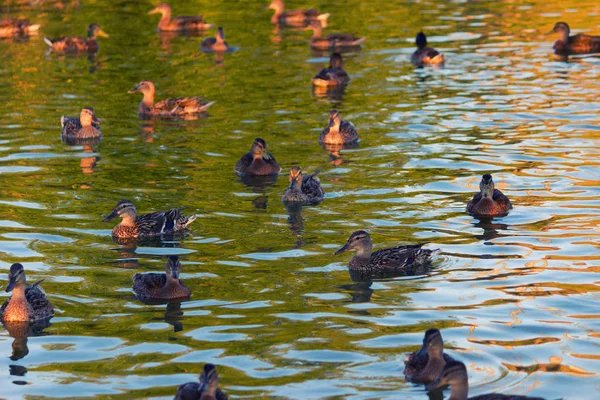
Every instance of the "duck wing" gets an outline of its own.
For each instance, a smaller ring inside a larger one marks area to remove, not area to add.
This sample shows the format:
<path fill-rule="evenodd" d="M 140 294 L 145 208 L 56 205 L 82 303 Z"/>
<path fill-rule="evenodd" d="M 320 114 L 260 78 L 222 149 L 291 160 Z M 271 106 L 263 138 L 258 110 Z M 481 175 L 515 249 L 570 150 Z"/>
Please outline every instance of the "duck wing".
<path fill-rule="evenodd" d="M 88 43 L 86 38 L 78 37 L 63 37 L 53 40 L 44 40 L 51 48 L 57 51 L 70 52 L 86 51 L 88 47 Z"/>
<path fill-rule="evenodd" d="M 185 217 L 180 214 L 181 209 L 172 209 L 166 211 L 151 213 L 138 216 L 135 223 L 139 234 L 144 235 L 158 235 L 174 231 L 186 226 L 188 220 L 194 220 L 190 217 Z"/>
<path fill-rule="evenodd" d="M 340 124 L 339 133 L 343 136 L 344 140 L 344 142 L 350 142 L 358 140 L 358 134 L 353 124 L 347 121 L 342 120 Z"/>
<path fill-rule="evenodd" d="M 324 191 L 321 186 L 320 181 L 317 175 L 320 172 L 318 171 L 313 174 L 303 176 L 302 186 L 301 188 L 302 192 L 306 194 L 311 201 L 312 202 L 321 202 L 324 196 Z"/>
<path fill-rule="evenodd" d="M 600 52 L 600 36 L 594 36 L 583 34 L 577 34 L 569 37 L 568 42 L 568 47 L 571 52 L 578 53 L 593 53 Z"/>
<path fill-rule="evenodd" d="M 133 289 L 136 295 L 143 297 L 151 297 L 152 293 L 151 292 L 155 290 L 158 290 L 164 286 L 167 280 L 165 273 L 145 273 L 147 274 L 136 273 L 133 277 Z"/>
<path fill-rule="evenodd" d="M 179 16 L 171 18 L 171 25 L 177 28 L 177 30 L 202 30 L 207 29 L 211 26 L 204 21 L 202 16 Z"/>
<path fill-rule="evenodd" d="M 482 195 L 480 192 L 476 194 L 472 198 L 467 205 L 467 208 L 466 208 L 468 212 L 472 212 L 473 208 L 479 203 L 482 197 Z"/>
<path fill-rule="evenodd" d="M 29 285 L 25 290 L 25 295 L 27 302 L 31 305 L 33 309 L 35 314 L 43 313 L 43 317 L 49 317 L 54 315 L 54 309 L 52 305 L 48 299 L 47 300 L 46 294 L 42 287 L 38 285 L 44 280 L 40 280 L 32 285 Z"/>
<path fill-rule="evenodd" d="M 494 201 L 502 206 L 506 207 L 507 209 L 511 209 L 513 208 L 511 203 L 507 196 L 506 196 L 499 190 L 494 188 L 494 192 L 492 198 Z"/>
<path fill-rule="evenodd" d="M 249 152 L 245 154 L 244 154 L 236 164 L 235 169 L 236 172 L 244 173 L 246 170 L 251 164 L 253 160 L 253 155 Z"/>
<path fill-rule="evenodd" d="M 385 268 L 401 269 L 416 263 L 421 263 L 431 256 L 432 251 L 427 249 L 422 249 L 423 244 L 414 244 L 416 245 L 399 246 L 391 248 L 378 250 L 372 253 L 370 260 L 369 259 L 370 264 L 378 265 Z"/>
<path fill-rule="evenodd" d="M 74 135 L 83 128 L 82 127 L 79 117 L 71 117 L 61 116 L 61 125 L 62 127 L 61 134 L 69 136 Z"/>
<path fill-rule="evenodd" d="M 206 102 L 200 97 L 185 97 L 183 98 L 169 98 L 156 103 L 153 108 L 156 112 L 172 115 L 178 115 L 205 112 L 207 108 L 211 106 L 215 102 Z"/>

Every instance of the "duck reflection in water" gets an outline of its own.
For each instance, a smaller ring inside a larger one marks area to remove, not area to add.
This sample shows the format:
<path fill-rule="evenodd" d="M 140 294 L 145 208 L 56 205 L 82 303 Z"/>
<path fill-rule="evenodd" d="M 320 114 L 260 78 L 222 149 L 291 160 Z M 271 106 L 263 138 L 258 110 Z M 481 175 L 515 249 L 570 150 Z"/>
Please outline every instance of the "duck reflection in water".
<path fill-rule="evenodd" d="M 20 360 L 29 354 L 29 350 L 27 345 L 28 341 L 28 337 L 45 336 L 49 335 L 42 331 L 51 326 L 50 319 L 46 319 L 33 322 L 25 321 L 15 321 L 11 322 L 5 321 L 2 324 L 11 337 L 14 338 L 12 345 L 13 352 L 10 358 L 13 361 Z M 26 373 L 27 370 L 23 367 Z"/>
<path fill-rule="evenodd" d="M 80 162 L 80 167 L 83 174 L 92 174 L 97 164 L 97 162 L 102 158 L 96 154 L 98 150 L 99 145 L 101 141 L 101 138 L 94 138 L 84 139 L 63 135 L 61 135 L 62 142 L 66 144 L 73 147 L 82 146 L 84 153 L 89 154 L 89 156 L 81 157 Z"/>
<path fill-rule="evenodd" d="M 348 163 L 349 161 L 342 158 L 341 150 L 350 149 L 354 149 L 359 148 L 359 142 L 353 142 L 355 143 L 343 144 L 329 144 L 321 143 L 321 147 L 329 153 L 330 164 L 335 166 L 339 166 L 345 163 Z"/>
<path fill-rule="evenodd" d="M 476 222 L 473 225 L 476 227 L 483 229 L 483 234 L 473 236 L 479 240 L 490 241 L 501 235 L 499 231 L 505 231 L 509 229 L 509 225 L 501 223 L 494 223 L 493 218 L 487 217 L 474 217 Z"/>

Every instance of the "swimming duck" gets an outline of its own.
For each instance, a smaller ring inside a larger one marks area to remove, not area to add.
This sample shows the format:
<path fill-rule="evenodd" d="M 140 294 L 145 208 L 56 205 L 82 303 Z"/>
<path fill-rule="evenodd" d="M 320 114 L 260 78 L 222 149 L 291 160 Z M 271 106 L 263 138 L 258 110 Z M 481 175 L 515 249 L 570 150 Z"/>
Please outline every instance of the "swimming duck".
<path fill-rule="evenodd" d="M 200 49 L 206 52 L 225 52 L 231 49 L 230 48 L 227 43 L 224 39 L 224 32 L 222 27 L 219 27 L 216 32 L 216 37 L 209 37 L 204 39 L 201 44 Z"/>
<path fill-rule="evenodd" d="M 328 67 L 323 69 L 313 78 L 312 82 L 315 86 L 324 87 L 329 87 L 340 86 L 348 84 L 350 80 L 349 76 L 343 68 L 343 63 L 342 56 L 338 53 L 333 53 L 330 57 L 330 62 Z"/>
<path fill-rule="evenodd" d="M 428 263 L 431 257 L 435 252 L 428 249 L 422 249 L 423 244 L 409 245 L 383 249 L 372 252 L 372 242 L 369 234 L 362 229 L 351 234 L 346 244 L 334 253 L 335 256 L 349 250 L 356 250 L 356 254 L 351 260 L 349 264 L 349 269 L 371 271 L 399 271 L 404 270 Z"/>
<path fill-rule="evenodd" d="M 317 21 L 313 21 L 304 29 L 309 29 L 313 30 L 313 35 L 310 40 L 310 44 L 311 48 L 319 50 L 324 50 L 345 48 L 358 47 L 367 39 L 365 38 L 359 38 L 351 34 L 335 33 L 322 37 L 322 24 Z"/>
<path fill-rule="evenodd" d="M 564 22 L 557 22 L 551 32 L 559 33 L 560 37 L 555 43 L 553 48 L 557 54 L 577 54 L 596 53 L 600 52 L 600 36 L 594 36 L 583 34 L 578 34 L 570 37 L 570 29 L 568 24 Z"/>
<path fill-rule="evenodd" d="M 418 48 L 411 56 L 411 62 L 417 66 L 430 65 L 438 65 L 444 63 L 444 58 L 443 54 L 432 48 L 427 46 L 428 42 L 426 36 L 423 32 L 419 32 L 416 37 L 415 45 L 416 44 Z"/>
<path fill-rule="evenodd" d="M 326 13 L 321 15 L 315 8 L 307 9 L 298 9 L 286 12 L 283 0 L 272 0 L 268 8 L 275 11 L 271 19 L 272 24 L 284 24 L 297 27 L 303 27 L 314 20 L 323 26 L 327 26 L 327 20 L 330 14 Z"/>
<path fill-rule="evenodd" d="M 506 214 L 509 210 L 513 208 L 509 199 L 499 190 L 494 188 L 494 183 L 490 174 L 484 174 L 480 183 L 480 193 L 477 193 L 467 205 L 467 210 L 470 214 L 487 217 L 497 216 Z"/>
<path fill-rule="evenodd" d="M 235 170 L 238 175 L 254 175 L 258 176 L 271 175 L 276 175 L 280 173 L 281 168 L 275 159 L 267 150 L 267 144 L 262 138 L 256 138 L 253 143 L 250 151 L 243 155 L 239 161 L 235 164 Z"/>
<path fill-rule="evenodd" d="M 112 213 L 103 219 L 103 223 L 119 216 L 123 220 L 112 229 L 112 236 L 119 238 L 129 238 L 148 237 L 171 233 L 184 229 L 196 219 L 198 215 L 194 215 L 187 217 L 180 214 L 181 209 L 172 209 L 165 211 L 146 214 L 138 216 L 135 205 L 130 200 L 122 200 L 117 203 Z"/>
<path fill-rule="evenodd" d="M 39 24 L 31 24 L 29 20 L 23 19 L 2 19 L 0 22 L 0 37 L 25 36 L 34 34 L 38 34 L 37 33 L 41 25 Z"/>
<path fill-rule="evenodd" d="M 155 86 L 153 82 L 149 81 L 142 81 L 135 87 L 127 92 L 132 93 L 141 92 L 144 96 L 138 107 L 138 115 L 141 117 L 153 116 L 166 117 L 181 117 L 190 114 L 199 114 L 205 112 L 215 102 L 205 102 L 202 98 L 198 97 L 170 98 L 154 103 L 155 91 Z"/>
<path fill-rule="evenodd" d="M 426 331 L 421 349 L 408 355 L 405 361 L 405 365 L 404 374 L 407 381 L 426 382 L 430 382 L 435 380 L 441 375 L 444 365 L 454 359 L 447 354 L 443 352 L 443 341 L 440 330 L 433 328 Z"/>
<path fill-rule="evenodd" d="M 466 367 L 462 362 L 453 360 L 447 363 L 444 367 L 441 376 L 435 381 L 427 385 L 427 390 L 431 391 L 438 388 L 449 385 L 451 389 L 451 394 L 449 400 L 544 400 L 543 398 L 537 397 L 531 397 L 518 395 L 486 394 L 468 398 L 468 377 Z"/>
<path fill-rule="evenodd" d="M 324 197 L 324 191 L 317 176 L 318 171 L 313 174 L 307 175 L 303 175 L 300 167 L 296 166 L 291 169 L 289 178 L 290 184 L 288 188 L 284 192 L 282 196 L 283 203 L 296 202 L 308 205 L 312 205 L 320 203 Z"/>
<path fill-rule="evenodd" d="M 218 383 L 219 379 L 215 365 L 207 363 L 204 366 L 199 378 L 199 382 L 189 382 L 179 386 L 175 396 L 173 400 L 228 400 L 227 395 L 218 388 Z"/>
<path fill-rule="evenodd" d="M 358 134 L 353 125 L 349 122 L 341 119 L 338 110 L 331 110 L 329 114 L 329 121 L 327 127 L 320 133 L 319 142 L 325 144 L 331 144 L 335 145 L 356 143 L 358 140 Z"/>
<path fill-rule="evenodd" d="M 13 292 L 11 297 L 4 303 L 0 309 L 0 318 L 5 322 L 21 322 L 26 321 L 33 322 L 51 318 L 54 314 L 54 308 L 46 296 L 45 292 L 39 285 L 43 280 L 38 281 L 32 285 L 27 284 L 23 266 L 19 262 L 11 265 L 8 277 L 9 281 L 5 291 L 8 292 Z"/>
<path fill-rule="evenodd" d="M 191 292 L 179 279 L 179 275 L 181 271 L 181 264 L 178 256 L 170 256 L 166 264 L 166 273 L 147 273 L 143 274 L 137 273 L 133 276 L 133 289 L 137 297 L 142 300 L 150 299 L 163 300 L 168 300 L 186 298 L 190 296 Z"/>
<path fill-rule="evenodd" d="M 87 38 L 77 37 L 64 37 L 53 40 L 46 38 L 43 39 L 46 44 L 53 50 L 59 52 L 75 53 L 80 52 L 86 52 L 93 53 L 99 51 L 99 46 L 96 37 L 101 36 L 106 38 L 110 37 L 96 24 L 92 24 L 88 26 Z"/>
<path fill-rule="evenodd" d="M 166 3 L 160 3 L 157 7 L 148 12 L 148 14 L 153 14 L 160 13 L 162 16 L 158 24 L 158 30 L 171 32 L 198 31 L 205 30 L 211 27 L 212 25 L 205 22 L 201 16 L 185 16 L 171 17 L 171 7 Z"/>
<path fill-rule="evenodd" d="M 102 134 L 98 126 L 100 122 L 97 118 L 92 107 L 85 107 L 81 110 L 79 118 L 62 116 L 61 119 L 61 124 L 62 128 L 61 135 L 65 137 L 83 139 L 99 138 Z"/>

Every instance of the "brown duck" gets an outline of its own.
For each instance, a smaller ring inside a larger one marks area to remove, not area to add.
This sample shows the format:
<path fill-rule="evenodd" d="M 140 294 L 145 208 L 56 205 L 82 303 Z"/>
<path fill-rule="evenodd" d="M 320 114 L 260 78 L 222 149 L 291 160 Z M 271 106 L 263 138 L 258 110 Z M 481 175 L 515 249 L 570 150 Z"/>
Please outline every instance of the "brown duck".
<path fill-rule="evenodd" d="M 414 65 L 418 66 L 431 65 L 439 65 L 444 63 L 444 58 L 443 54 L 433 48 L 427 46 L 428 44 L 426 36 L 423 32 L 419 32 L 416 37 L 415 43 L 418 49 L 413 53 L 411 57 L 411 61 Z"/>
<path fill-rule="evenodd" d="M 356 143 L 358 140 L 358 134 L 352 123 L 342 120 L 337 110 L 331 110 L 329 114 L 329 121 L 327 127 L 320 133 L 319 142 L 325 144 L 331 144 L 335 145 Z"/>
<path fill-rule="evenodd" d="M 169 117 L 182 117 L 191 114 L 199 114 L 205 112 L 215 102 L 207 102 L 200 97 L 168 98 L 154 103 L 156 89 L 154 83 L 150 81 L 142 81 L 135 87 L 127 92 L 131 94 L 139 92 L 143 93 L 143 98 L 138 107 L 138 115 L 141 117 L 155 116 L 168 118 Z"/>
<path fill-rule="evenodd" d="M 167 273 L 144 273 L 146 274 L 136 273 L 133 277 L 133 289 L 138 299 L 143 301 L 150 300 L 166 300 L 181 299 L 190 297 L 191 293 L 190 289 L 185 286 L 180 280 L 179 275 L 181 271 L 181 264 L 177 256 L 170 256 L 165 266 Z"/>
<path fill-rule="evenodd" d="M 29 20 L 23 19 L 0 19 L 0 37 L 26 36 L 31 35 L 37 34 L 41 24 L 31 24 Z"/>
<path fill-rule="evenodd" d="M 279 174 L 281 168 L 275 159 L 267 150 L 267 144 L 262 138 L 256 138 L 253 143 L 250 151 L 243 155 L 239 161 L 235 164 L 235 172 L 239 175 L 251 175 L 258 176 L 275 175 Z"/>
<path fill-rule="evenodd" d="M 96 24 L 92 24 L 88 26 L 87 38 L 79 37 L 64 37 L 57 39 L 51 40 L 47 38 L 42 39 L 49 46 L 51 50 L 58 52 L 71 53 L 78 53 L 85 52 L 94 53 L 99 50 L 99 46 L 97 40 L 98 35 L 106 38 L 110 37 Z"/>
<path fill-rule="evenodd" d="M 204 365 L 203 370 L 199 377 L 199 382 L 189 382 L 179 386 L 175 396 L 173 400 L 228 400 L 227 395 L 218 387 L 219 379 L 215 366 L 208 363 Z"/>
<path fill-rule="evenodd" d="M 426 331 L 421 349 L 408 355 L 405 361 L 404 375 L 407 381 L 418 382 L 430 382 L 435 380 L 441 375 L 444 365 L 454 359 L 447 354 L 443 352 L 443 341 L 440 330 L 433 328 Z"/>
<path fill-rule="evenodd" d="M 313 35 L 310 40 L 310 47 L 317 50 L 322 50 L 339 49 L 357 47 L 361 45 L 367 38 L 360 38 L 351 34 L 337 33 L 329 34 L 326 36 L 322 36 L 322 24 L 317 21 L 313 21 L 305 28 L 308 29 L 313 30 Z"/>
<path fill-rule="evenodd" d="M 19 262 L 11 265 L 8 277 L 9 281 L 5 291 L 12 292 L 12 296 L 4 303 L 0 309 L 0 317 L 3 322 L 34 322 L 49 319 L 54 315 L 54 308 L 46 296 L 45 292 L 39 285 L 43 280 L 38 281 L 32 285 L 27 284 L 23 266 Z"/>
<path fill-rule="evenodd" d="M 161 3 L 155 8 L 147 13 L 152 14 L 160 13 L 162 16 L 158 24 L 158 30 L 161 31 L 174 32 L 197 31 L 205 30 L 211 27 L 212 25 L 205 22 L 201 16 L 183 16 L 171 17 L 171 7 L 166 3 Z"/>
<path fill-rule="evenodd" d="M 222 27 L 219 27 L 216 32 L 216 37 L 211 37 L 205 38 L 202 42 L 200 48 L 202 51 L 209 52 L 218 52 L 216 53 L 226 52 L 231 49 L 227 43 L 224 39 L 224 32 Z"/>
<path fill-rule="evenodd" d="M 508 213 L 509 210 L 513 208 L 509 199 L 500 190 L 495 189 L 493 180 L 491 174 L 484 174 L 480 183 L 480 193 L 477 193 L 467 205 L 467 212 L 476 216 L 489 217 L 500 216 Z"/>
<path fill-rule="evenodd" d="M 579 34 L 570 36 L 570 29 L 568 24 L 564 22 L 557 22 L 551 32 L 558 33 L 560 37 L 555 43 L 553 47 L 557 54 L 575 54 L 600 53 L 600 36 L 594 36 L 583 34 Z"/>
<path fill-rule="evenodd" d="M 328 67 L 324 68 L 313 78 L 312 82 L 315 86 L 322 87 L 333 87 L 346 85 L 349 83 L 350 79 L 343 67 L 343 60 L 341 54 L 337 53 L 333 53 L 330 57 L 330 62 Z"/>
<path fill-rule="evenodd" d="M 308 24 L 314 21 L 319 23 L 323 26 L 327 26 L 327 20 L 330 14 L 320 14 L 315 8 L 307 9 L 298 9 L 286 12 L 283 0 L 272 0 L 268 8 L 275 11 L 271 19 L 272 24 L 281 24 L 296 27 L 304 27 Z"/>
<path fill-rule="evenodd" d="M 97 118 L 92 107 L 85 107 L 81 110 L 79 118 L 62 116 L 61 119 L 61 125 L 62 127 L 61 136 L 71 138 L 85 139 L 98 138 L 102 136 L 102 133 L 99 128 L 100 121 Z"/>
<path fill-rule="evenodd" d="M 324 197 L 324 191 L 317 176 L 318 171 L 313 174 L 304 175 L 300 167 L 296 166 L 291 169 L 289 178 L 290 184 L 288 188 L 284 192 L 282 196 L 282 201 L 285 203 L 300 203 L 304 205 L 314 205 L 320 203 Z"/>

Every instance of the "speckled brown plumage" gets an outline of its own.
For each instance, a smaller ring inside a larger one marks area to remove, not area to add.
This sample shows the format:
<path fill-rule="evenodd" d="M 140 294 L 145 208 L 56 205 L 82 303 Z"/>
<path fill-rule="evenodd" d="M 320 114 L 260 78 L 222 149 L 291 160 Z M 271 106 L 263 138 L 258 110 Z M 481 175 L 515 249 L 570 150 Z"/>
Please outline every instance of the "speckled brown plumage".
<path fill-rule="evenodd" d="M 54 308 L 46 296 L 45 291 L 38 285 L 43 281 L 39 281 L 32 285 L 27 284 L 23 267 L 20 263 L 16 263 L 11 266 L 9 274 L 9 283 L 6 289 L 7 292 L 13 291 L 11 298 L 7 299 L 0 309 L 0 318 L 6 322 L 13 322 L 28 321 L 33 322 L 51 318 L 54 314 Z"/>
<path fill-rule="evenodd" d="M 477 216 L 491 217 L 504 215 L 513 207 L 509 199 L 499 190 L 494 188 L 494 183 L 491 174 L 484 174 L 480 183 L 480 193 L 477 193 L 467 205 L 467 212 Z"/>
<path fill-rule="evenodd" d="M 61 135 L 64 137 L 84 139 L 99 138 L 102 134 L 99 127 L 100 122 L 96 117 L 93 108 L 89 107 L 85 107 L 81 110 L 80 117 L 71 117 L 61 116 L 61 127 L 62 125 Z"/>
<path fill-rule="evenodd" d="M 68 53 L 79 53 L 83 52 L 94 53 L 100 49 L 97 40 L 97 36 L 110 37 L 96 24 L 91 24 L 88 29 L 88 35 L 86 38 L 80 37 L 63 37 L 51 40 L 47 38 L 44 38 L 44 42 L 54 51 Z"/>
<path fill-rule="evenodd" d="M 208 102 L 198 96 L 192 97 L 186 97 L 170 98 L 154 103 L 155 97 L 155 86 L 153 82 L 149 81 L 142 81 L 135 87 L 127 92 L 134 93 L 141 92 L 144 96 L 138 107 L 138 116 L 143 117 L 150 117 L 154 116 L 164 118 L 177 118 L 184 117 L 191 114 L 200 114 L 205 112 L 215 102 Z"/>
<path fill-rule="evenodd" d="M 25 36 L 35 34 L 36 35 L 41 25 L 37 24 L 31 24 L 29 20 L 23 19 L 0 19 L 0 37 Z"/>
<path fill-rule="evenodd" d="M 574 54 L 579 54 L 600 53 L 600 36 L 594 36 L 583 34 L 579 34 L 570 36 L 570 29 L 568 24 L 564 22 L 557 22 L 553 28 L 553 32 L 559 33 L 560 37 L 554 44 L 553 48 L 557 54 L 565 55 Z"/>
<path fill-rule="evenodd" d="M 321 50 L 342 49 L 356 47 L 360 46 L 367 38 L 360 38 L 352 34 L 338 33 L 329 34 L 326 36 L 322 36 L 322 23 L 313 21 L 305 28 L 313 30 L 313 35 L 310 40 L 310 47 L 317 50 Z"/>
<path fill-rule="evenodd" d="M 426 331 L 421 349 L 408 355 L 405 361 L 404 375 L 407 381 L 418 382 L 431 382 L 438 378 L 442 372 L 444 365 L 454 359 L 443 351 L 443 340 L 438 329 L 433 328 Z"/>
<path fill-rule="evenodd" d="M 312 205 L 320 203 L 324 197 L 324 191 L 317 176 L 318 172 L 308 175 L 304 175 L 299 167 L 293 167 L 290 172 L 290 185 L 284 192 L 282 196 L 282 201 L 285 203 L 290 203 L 294 202 L 301 203 L 305 205 Z"/>
<path fill-rule="evenodd" d="M 320 133 L 319 142 L 324 144 L 339 145 L 356 143 L 358 140 L 358 134 L 354 126 L 349 121 L 342 120 L 337 110 L 331 110 L 329 116 L 329 121 L 327 127 Z"/>
<path fill-rule="evenodd" d="M 211 27 L 211 24 L 204 21 L 203 17 L 199 15 L 195 16 L 183 16 L 171 17 L 171 7 L 166 3 L 161 3 L 155 8 L 147 13 L 152 14 L 160 13 L 162 16 L 158 24 L 158 30 L 168 32 L 202 31 Z"/>
<path fill-rule="evenodd" d="M 297 9 L 289 11 L 285 11 L 285 6 L 283 0 L 272 0 L 268 8 L 273 9 L 275 11 L 271 19 L 272 24 L 282 24 L 297 27 L 305 27 L 312 22 L 317 22 L 326 27 L 329 14 L 320 14 L 317 9 L 312 8 L 310 9 Z"/>

